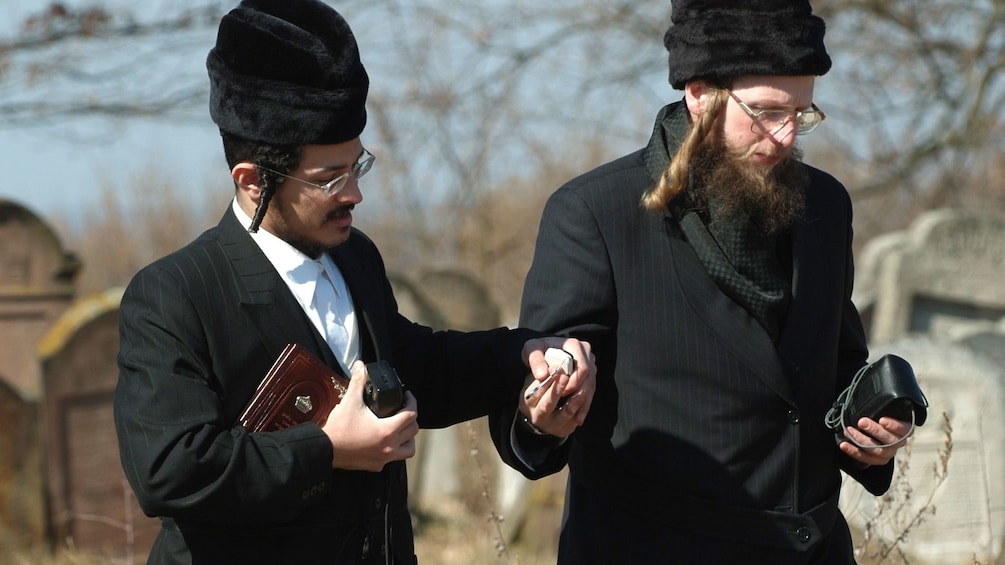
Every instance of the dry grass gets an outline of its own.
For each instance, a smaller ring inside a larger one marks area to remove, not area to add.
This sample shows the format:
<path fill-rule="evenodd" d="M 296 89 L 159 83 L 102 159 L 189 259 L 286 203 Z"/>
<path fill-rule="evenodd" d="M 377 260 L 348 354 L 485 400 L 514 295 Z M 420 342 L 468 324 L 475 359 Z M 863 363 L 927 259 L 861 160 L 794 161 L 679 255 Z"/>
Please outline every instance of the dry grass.
<path fill-rule="evenodd" d="M 468 565 L 474 563 L 504 565 L 536 565 L 555 564 L 557 557 L 556 549 L 535 549 L 516 543 L 500 548 L 491 515 L 479 514 L 460 508 L 452 515 L 425 519 L 416 535 L 416 552 L 420 563 L 430 563 L 442 565 Z"/>
<path fill-rule="evenodd" d="M 932 469 L 933 485 L 928 492 L 915 492 L 909 480 L 910 458 L 914 443 L 912 438 L 898 456 L 897 466 L 890 489 L 881 497 L 876 511 L 866 524 L 863 532 L 855 532 L 855 543 L 861 565 L 909 565 L 913 562 L 910 555 L 906 550 L 906 544 L 911 533 L 936 512 L 935 495 L 948 477 L 949 461 L 953 451 L 952 426 L 948 415 L 943 411 L 941 418 L 944 433 L 942 445 L 938 453 L 938 459 Z"/>
<path fill-rule="evenodd" d="M 555 563 L 557 556 L 555 550 L 533 550 L 518 543 L 508 545 L 500 552 L 496 532 L 489 515 L 472 512 L 460 504 L 454 504 L 449 512 L 440 512 L 435 516 L 424 515 L 418 520 L 415 542 L 419 562 L 440 565 L 468 565 L 475 563 L 490 565 L 542 565 Z M 42 548 L 33 550 L 9 553 L 0 550 L 0 563 L 7 565 L 102 565 L 125 564 L 124 560 L 114 560 L 71 549 L 63 549 L 54 554 Z"/>

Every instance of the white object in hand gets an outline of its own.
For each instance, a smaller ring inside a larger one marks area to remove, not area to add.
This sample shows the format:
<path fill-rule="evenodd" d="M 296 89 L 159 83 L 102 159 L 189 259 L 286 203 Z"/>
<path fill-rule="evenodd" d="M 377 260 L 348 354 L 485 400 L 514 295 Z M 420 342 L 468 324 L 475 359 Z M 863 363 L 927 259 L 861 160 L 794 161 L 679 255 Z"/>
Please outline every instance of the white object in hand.
<path fill-rule="evenodd" d="M 525 395 L 525 399 L 529 399 L 535 395 L 541 388 L 545 386 L 556 376 L 562 371 L 569 376 L 573 372 L 575 363 L 571 354 L 563 349 L 553 348 L 548 348 L 545 353 L 545 359 L 551 371 L 545 379 L 535 384 Z"/>

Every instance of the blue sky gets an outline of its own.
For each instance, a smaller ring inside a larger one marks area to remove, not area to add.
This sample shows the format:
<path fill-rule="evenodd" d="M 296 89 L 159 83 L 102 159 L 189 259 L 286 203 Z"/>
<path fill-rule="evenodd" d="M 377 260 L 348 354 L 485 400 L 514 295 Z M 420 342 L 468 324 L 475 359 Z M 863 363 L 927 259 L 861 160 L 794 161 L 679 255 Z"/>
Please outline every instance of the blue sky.
<path fill-rule="evenodd" d="M 172 179 L 184 179 L 176 188 L 181 191 L 204 190 L 211 171 L 220 172 L 223 160 L 218 134 L 206 110 L 204 119 L 182 124 L 152 120 L 134 120 L 115 122 L 108 120 L 77 120 L 62 124 L 26 127 L 0 123 L 0 169 L 5 173 L 0 187 L 0 198 L 14 200 L 47 219 L 55 214 L 69 216 L 98 197 L 102 187 L 141 183 L 143 172 L 153 170 L 170 173 Z M 28 15 L 38 12 L 50 4 L 51 0 L 4 0 L 0 5 L 0 38 L 8 38 L 16 31 L 13 24 L 23 22 Z M 136 6 L 135 3 L 114 0 L 90 1 L 69 0 L 63 2 L 70 6 L 99 4 L 111 9 L 120 4 Z M 161 4 L 178 4 L 182 0 L 143 0 L 144 8 L 150 7 L 147 13 L 155 13 Z M 206 34 L 206 47 L 193 46 L 204 54 L 210 47 L 214 35 Z M 229 180 L 223 180 L 220 189 L 229 190 Z M 200 66 L 203 61 L 196 59 L 192 65 Z"/>
<path fill-rule="evenodd" d="M 115 126 L 115 137 L 97 142 L 74 142 L 62 138 L 59 129 L 51 127 L 21 128 L 4 132 L 0 139 L 0 161 L 6 182 L 0 183 L 0 197 L 19 202 L 44 218 L 56 212 L 72 215 L 73 211 L 96 199 L 105 185 L 137 184 L 144 172 L 155 171 L 170 174 L 172 178 L 192 179 L 177 188 L 183 191 L 205 188 L 203 181 L 213 169 L 223 171 L 223 158 L 216 130 L 208 119 L 206 126 L 176 126 L 154 122 L 137 122 Z M 226 179 L 221 186 L 225 189 L 230 187 Z"/>
<path fill-rule="evenodd" d="M 71 217 L 82 208 L 93 211 L 103 190 L 111 188 L 118 194 L 144 189 L 144 174 L 168 175 L 172 189 L 186 196 L 218 188 L 228 195 L 232 188 L 224 166 L 218 134 L 204 102 L 190 112 L 188 121 L 91 119 L 39 126 L 11 126 L 0 119 L 0 167 L 5 174 L 0 185 L 0 197 L 23 204 L 44 218 Z M 581 97 L 575 98 L 576 116 L 588 116 L 607 125 L 606 138 L 627 151 L 643 144 L 651 128 L 651 118 L 662 103 L 679 96 L 668 87 L 661 63 L 665 55 L 659 43 L 654 43 L 651 54 L 658 70 L 638 93 L 638 98 L 592 100 Z M 214 29 L 180 39 L 184 44 L 171 47 L 183 49 L 177 68 L 153 69 L 139 75 L 179 76 L 179 82 L 197 76 L 205 80 L 204 58 L 215 38 Z M 157 15 L 177 7 L 187 7 L 211 0 L 141 0 L 62 0 L 71 7 L 97 4 L 109 10 L 127 6 L 130 13 Z M 0 41 L 16 32 L 13 25 L 42 10 L 54 0 L 0 0 Z M 372 57 L 369 62 L 372 92 L 394 87 L 394 68 L 382 69 Z M 369 54 L 375 46 L 362 44 L 382 37 L 360 37 L 362 51 Z M 840 113 L 832 112 L 827 129 L 840 125 Z M 439 80 L 449 80 L 451 69 L 447 64 Z M 641 127 L 631 125 L 635 113 L 641 116 Z M 0 80 L 0 96 L 11 93 Z M 365 29 L 365 18 L 360 16 L 358 25 Z M 151 191 L 165 183 L 151 182 Z"/>
<path fill-rule="evenodd" d="M 75 120 L 64 124 L 13 128 L 0 118 L 0 166 L 6 174 L 0 186 L 0 197 L 19 201 L 43 217 L 71 217 L 82 207 L 93 209 L 95 199 L 109 186 L 118 194 L 143 189 L 143 173 L 168 174 L 177 192 L 205 191 L 219 179 L 220 191 L 230 191 L 218 135 L 204 102 L 190 112 L 185 124 L 164 120 L 131 120 L 113 121 L 106 119 Z M 651 127 L 649 121 L 670 91 L 665 81 L 665 71 L 660 68 L 651 90 L 661 92 L 657 97 L 644 88 L 639 96 L 647 100 L 636 113 L 644 117 L 642 127 L 626 126 L 624 116 L 633 112 L 608 99 L 591 101 L 600 108 L 590 111 L 590 99 L 577 97 L 576 120 L 599 122 L 613 140 L 626 133 L 632 137 L 624 145 L 631 149 L 644 142 Z M 177 84 L 196 76 L 206 81 L 204 59 L 215 38 L 215 28 L 173 40 L 174 68 L 160 69 L 161 59 L 153 66 L 133 75 L 145 79 L 178 76 Z M 201 4 L 215 0 L 98 0 L 64 0 L 70 8 L 97 4 L 109 10 L 127 6 L 131 14 L 155 16 L 169 10 Z M 54 0 L 1 0 L 0 5 L 0 39 L 11 36 L 16 30 L 10 25 L 44 9 Z M 384 69 L 372 55 L 367 64 L 371 71 L 371 92 L 396 87 L 394 62 Z M 440 57 L 440 66 L 426 73 L 435 75 L 429 82 L 448 81 L 471 56 Z M 353 22 L 361 28 L 374 25 L 373 14 L 364 14 L 363 0 L 357 1 Z M 381 34 L 370 34 L 360 40 L 363 53 L 373 53 L 387 37 Z M 145 48 L 140 42 L 117 47 L 128 56 Z M 664 57 L 661 46 L 654 42 L 652 50 L 657 62 Z M 452 127 L 462 127 L 466 114 L 459 114 Z M 76 54 L 72 45 L 62 47 L 70 58 Z M 19 91 L 4 90 L 0 80 L 0 95 L 14 95 Z M 441 179 L 435 184 L 448 186 L 450 181 Z M 79 92 L 69 83 L 66 92 Z M 100 87 L 95 87 L 96 96 L 101 96 Z M 435 153 L 425 159 L 439 158 Z M 536 132 L 547 125 L 539 124 Z"/>

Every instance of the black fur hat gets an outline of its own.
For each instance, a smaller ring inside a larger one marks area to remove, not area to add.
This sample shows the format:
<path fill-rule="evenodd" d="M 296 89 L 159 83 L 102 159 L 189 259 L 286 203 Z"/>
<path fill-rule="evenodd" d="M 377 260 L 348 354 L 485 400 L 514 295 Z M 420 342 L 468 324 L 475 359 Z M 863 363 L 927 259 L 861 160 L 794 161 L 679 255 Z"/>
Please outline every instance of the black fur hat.
<path fill-rule="evenodd" d="M 671 25 L 664 35 L 664 44 L 669 53 L 669 80 L 674 89 L 682 89 L 686 82 L 695 79 L 717 80 L 751 74 L 768 75 L 823 75 L 831 68 L 831 62 L 824 45 L 825 24 L 821 18 L 814 16 L 808 0 L 672 0 Z"/>
<path fill-rule="evenodd" d="M 344 142 L 358 137 L 366 123 L 365 103 L 369 85 L 368 76 L 360 60 L 356 41 L 346 21 L 333 9 L 319 0 L 245 0 L 221 19 L 215 47 L 208 54 L 207 65 L 210 81 L 210 115 L 220 130 L 252 141 L 280 145 L 331 144 Z"/>

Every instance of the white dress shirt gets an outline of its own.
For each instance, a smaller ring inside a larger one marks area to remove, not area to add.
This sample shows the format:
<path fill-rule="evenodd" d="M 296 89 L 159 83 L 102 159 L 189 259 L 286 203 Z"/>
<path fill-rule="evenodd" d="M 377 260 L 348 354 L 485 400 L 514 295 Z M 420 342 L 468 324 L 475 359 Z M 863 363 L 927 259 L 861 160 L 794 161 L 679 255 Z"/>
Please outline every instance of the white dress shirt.
<path fill-rule="evenodd" d="M 326 340 L 347 375 L 354 361 L 359 358 L 359 332 L 352 300 L 343 276 L 328 254 L 322 254 L 318 260 L 310 258 L 283 240 L 263 229 L 259 229 L 256 233 L 249 234 L 276 269 L 321 336 Z M 242 209 L 235 198 L 232 203 L 233 211 L 246 230 L 251 225 L 251 219 Z M 330 295 L 333 290 L 334 298 L 330 303 L 325 297 Z M 330 285 L 328 290 L 318 285 Z M 327 271 L 328 276 L 323 275 L 322 270 Z"/>

